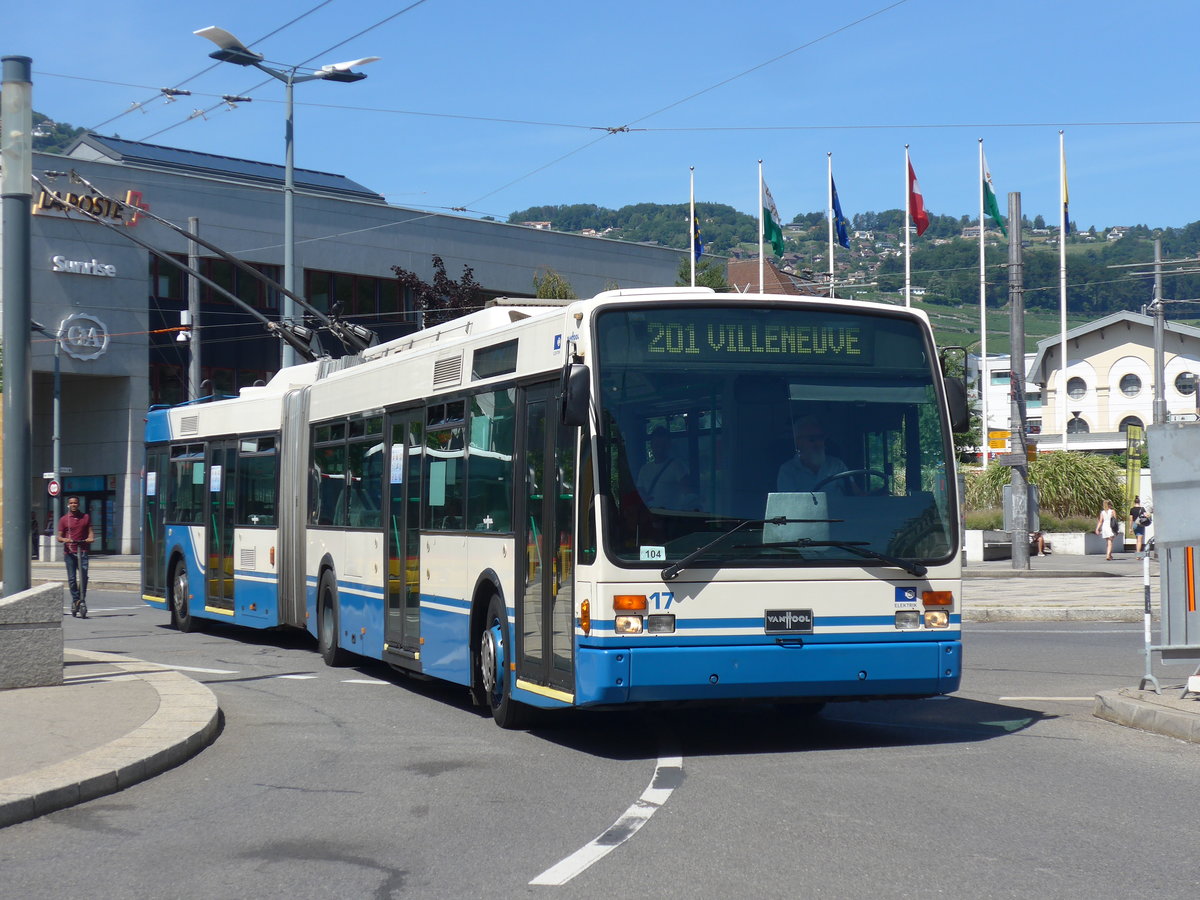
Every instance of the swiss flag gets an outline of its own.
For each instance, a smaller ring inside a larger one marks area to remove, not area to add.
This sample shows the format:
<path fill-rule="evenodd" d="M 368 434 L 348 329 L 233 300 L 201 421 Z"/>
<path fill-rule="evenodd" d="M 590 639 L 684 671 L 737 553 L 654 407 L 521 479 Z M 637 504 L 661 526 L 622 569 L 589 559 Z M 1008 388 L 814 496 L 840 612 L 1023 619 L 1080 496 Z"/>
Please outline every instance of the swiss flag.
<path fill-rule="evenodd" d="M 929 218 L 924 206 L 923 196 L 910 160 L 908 164 L 908 183 L 910 211 L 913 223 L 916 227 L 918 237 L 929 227 Z"/>

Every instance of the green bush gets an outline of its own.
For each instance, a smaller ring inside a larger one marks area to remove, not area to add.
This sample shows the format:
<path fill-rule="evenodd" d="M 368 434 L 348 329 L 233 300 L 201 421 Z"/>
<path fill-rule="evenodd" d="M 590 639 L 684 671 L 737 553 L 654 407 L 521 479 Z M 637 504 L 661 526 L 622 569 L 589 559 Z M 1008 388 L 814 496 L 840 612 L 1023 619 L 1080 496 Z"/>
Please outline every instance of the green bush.
<path fill-rule="evenodd" d="M 999 509 L 983 509 L 981 510 L 971 510 L 966 513 L 966 528 L 970 530 L 1003 530 L 1003 511 Z"/>
<path fill-rule="evenodd" d="M 1042 511 L 1039 516 L 1041 530 L 1046 533 L 1068 533 L 1093 531 L 1097 520 L 1092 517 L 1072 517 L 1062 518 Z M 1003 510 L 998 508 L 989 508 L 966 512 L 966 528 L 972 530 L 989 530 L 1004 531 Z"/>
<path fill-rule="evenodd" d="M 1066 451 L 1056 451 L 1039 455 L 1028 467 L 1029 481 L 1038 486 L 1043 517 L 1052 516 L 1061 519 L 1076 517 L 1086 518 L 1092 525 L 1082 530 L 1091 530 L 1105 498 L 1120 506 L 1124 494 L 1119 478 L 1121 471 L 1109 457 Z M 1011 481 L 1011 470 L 1006 466 L 992 465 L 985 469 L 965 472 L 966 487 L 965 502 L 968 510 L 984 510 L 1002 505 L 1003 487 Z"/>

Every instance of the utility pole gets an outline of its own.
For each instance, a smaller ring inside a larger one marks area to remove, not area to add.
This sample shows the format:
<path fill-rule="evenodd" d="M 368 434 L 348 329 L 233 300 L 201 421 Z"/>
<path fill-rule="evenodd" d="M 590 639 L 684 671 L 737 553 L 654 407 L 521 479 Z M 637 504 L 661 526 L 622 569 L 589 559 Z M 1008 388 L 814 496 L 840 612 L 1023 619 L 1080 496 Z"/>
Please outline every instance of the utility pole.
<path fill-rule="evenodd" d="M 1154 363 L 1154 387 L 1152 416 L 1154 425 L 1166 424 L 1167 418 L 1164 381 L 1165 375 L 1165 312 L 1162 287 L 1162 252 L 1161 239 L 1157 237 L 1154 241 L 1154 297 L 1151 307 L 1153 315 Z"/>
<path fill-rule="evenodd" d="M 200 283 L 196 277 L 189 274 L 187 278 L 187 291 L 189 342 L 189 364 L 187 378 L 187 399 L 191 401 L 198 399 L 201 379 L 200 304 Z M 200 262 L 199 253 L 199 245 L 194 239 L 188 238 L 188 265 L 194 271 L 199 271 Z M 188 231 L 193 235 L 199 234 L 199 219 L 195 217 L 188 217 Z"/>
<path fill-rule="evenodd" d="M 2 57 L 2 95 L 0 116 L 3 120 L 3 134 L 0 138 L 0 214 L 2 242 L 3 348 L 5 376 L 3 395 L 3 500 L 2 533 L 4 594 L 10 596 L 31 588 L 31 541 L 32 479 L 31 475 L 32 441 L 31 242 L 32 187 L 32 59 L 24 56 Z"/>
<path fill-rule="evenodd" d="M 1009 298 L 1010 304 L 1010 432 L 1012 521 L 1011 544 L 1012 569 L 1029 569 L 1029 495 L 1027 465 L 1024 354 L 1024 323 L 1021 197 L 1019 192 L 1009 192 L 1008 197 L 1010 236 L 1008 247 Z"/>

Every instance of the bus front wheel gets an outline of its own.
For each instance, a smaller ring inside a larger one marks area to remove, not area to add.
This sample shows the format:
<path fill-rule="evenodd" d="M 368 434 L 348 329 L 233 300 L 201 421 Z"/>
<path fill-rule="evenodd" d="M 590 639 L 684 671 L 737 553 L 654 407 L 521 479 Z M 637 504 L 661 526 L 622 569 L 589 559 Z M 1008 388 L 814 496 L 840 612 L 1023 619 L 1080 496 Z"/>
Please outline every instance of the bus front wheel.
<path fill-rule="evenodd" d="M 321 576 L 318 593 L 318 649 L 326 665 L 332 667 L 340 667 L 349 663 L 348 653 L 338 646 L 339 624 L 339 615 L 336 583 L 332 571 L 327 569 Z"/>
<path fill-rule="evenodd" d="M 190 592 L 187 565 L 182 559 L 177 559 L 173 566 L 170 581 L 170 608 L 172 622 L 181 633 L 190 633 L 198 630 L 197 620 L 193 619 L 189 610 Z"/>
<path fill-rule="evenodd" d="M 511 686 L 513 675 L 511 668 L 512 644 L 509 639 L 508 621 L 504 605 L 498 596 L 493 595 L 490 600 L 479 652 L 480 680 L 495 722 L 502 728 L 513 729 L 523 727 L 525 707 L 511 698 Z"/>

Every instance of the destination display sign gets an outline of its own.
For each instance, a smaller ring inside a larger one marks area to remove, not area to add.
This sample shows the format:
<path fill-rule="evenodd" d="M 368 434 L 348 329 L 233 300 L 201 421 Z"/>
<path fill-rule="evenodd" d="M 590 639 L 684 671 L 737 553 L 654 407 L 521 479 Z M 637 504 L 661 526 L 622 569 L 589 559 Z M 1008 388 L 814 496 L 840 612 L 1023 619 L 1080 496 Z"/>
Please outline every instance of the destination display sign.
<path fill-rule="evenodd" d="M 765 309 L 749 307 L 741 309 L 664 308 L 601 314 L 599 325 L 601 352 L 612 361 L 671 363 L 729 362 L 739 364 L 798 364 L 828 366 L 874 366 L 878 341 L 899 338 L 899 343 L 913 346 L 918 361 L 921 357 L 916 330 L 907 323 L 892 323 L 874 318 L 818 310 Z"/>

